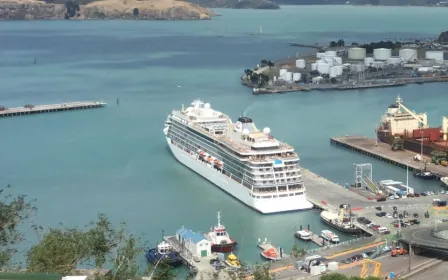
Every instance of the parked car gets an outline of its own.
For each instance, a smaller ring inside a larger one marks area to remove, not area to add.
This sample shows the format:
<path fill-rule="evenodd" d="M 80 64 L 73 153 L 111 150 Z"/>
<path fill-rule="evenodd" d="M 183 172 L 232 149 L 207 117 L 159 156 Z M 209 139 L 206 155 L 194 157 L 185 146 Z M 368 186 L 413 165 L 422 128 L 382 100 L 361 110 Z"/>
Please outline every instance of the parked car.
<path fill-rule="evenodd" d="M 377 210 L 380 211 L 382 210 L 382 207 L 380 206 L 374 208 Z"/>
<path fill-rule="evenodd" d="M 416 197 L 420 197 L 420 194 L 418 193 L 414 193 L 415 198 Z"/>
<path fill-rule="evenodd" d="M 386 201 L 386 197 L 379 197 L 378 199 L 377 197 L 377 202 L 381 202 Z"/>
<path fill-rule="evenodd" d="M 392 215 L 388 213 L 384 216 L 387 218 L 391 219 L 392 217 Z"/>
<path fill-rule="evenodd" d="M 395 211 L 399 208 L 395 205 L 393 207 L 394 212 Z"/>

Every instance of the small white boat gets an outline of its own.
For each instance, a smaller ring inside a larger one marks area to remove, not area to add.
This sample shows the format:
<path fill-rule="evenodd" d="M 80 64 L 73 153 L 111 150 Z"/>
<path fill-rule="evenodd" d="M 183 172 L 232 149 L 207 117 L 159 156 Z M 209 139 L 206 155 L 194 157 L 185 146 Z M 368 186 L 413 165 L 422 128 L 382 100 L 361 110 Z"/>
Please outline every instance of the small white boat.
<path fill-rule="evenodd" d="M 439 180 L 441 181 L 443 186 L 448 188 L 448 177 L 443 177 Z"/>
<path fill-rule="evenodd" d="M 329 241 L 333 243 L 338 243 L 340 241 L 338 236 L 336 234 L 329 230 L 322 230 L 321 233 L 321 237 L 328 241 Z"/>
<path fill-rule="evenodd" d="M 296 237 L 302 240 L 306 241 L 310 241 L 312 238 L 312 232 L 304 230 L 300 230 L 302 231 L 297 231 L 296 233 Z"/>

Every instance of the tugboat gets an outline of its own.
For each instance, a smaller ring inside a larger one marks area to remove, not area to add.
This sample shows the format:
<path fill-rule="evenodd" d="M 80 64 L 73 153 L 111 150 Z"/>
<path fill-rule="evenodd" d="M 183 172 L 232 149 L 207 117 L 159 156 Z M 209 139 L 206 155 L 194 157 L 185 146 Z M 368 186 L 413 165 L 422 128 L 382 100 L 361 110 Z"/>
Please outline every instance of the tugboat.
<path fill-rule="evenodd" d="M 178 266 L 182 264 L 182 260 L 178 253 L 174 251 L 172 246 L 168 243 L 165 241 L 163 241 L 158 244 L 156 248 L 149 249 L 147 253 L 146 252 L 146 257 L 148 261 L 154 265 L 158 265 L 157 264 L 161 259 L 165 259 L 169 265 L 173 266 L 174 267 Z"/>
<path fill-rule="evenodd" d="M 436 179 L 436 174 L 428 171 L 427 168 L 427 164 L 425 164 L 425 166 L 423 170 L 417 171 L 414 174 L 414 176 L 424 180 L 432 180 Z"/>
<path fill-rule="evenodd" d="M 237 242 L 230 237 L 227 232 L 225 226 L 220 223 L 220 212 L 218 212 L 217 217 L 217 225 L 211 228 L 210 232 L 204 235 L 211 243 L 211 248 L 212 252 L 227 253 L 232 252 L 234 248 L 237 244 Z"/>

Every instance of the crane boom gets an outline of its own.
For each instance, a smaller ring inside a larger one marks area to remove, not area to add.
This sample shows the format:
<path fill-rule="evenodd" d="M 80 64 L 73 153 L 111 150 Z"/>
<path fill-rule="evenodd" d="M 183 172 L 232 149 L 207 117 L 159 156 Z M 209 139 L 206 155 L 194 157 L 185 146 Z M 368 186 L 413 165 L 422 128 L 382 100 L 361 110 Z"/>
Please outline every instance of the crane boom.
<path fill-rule="evenodd" d="M 418 116 L 415 112 L 412 111 L 402 104 L 402 100 L 400 96 L 398 96 L 396 100 L 396 102 L 399 107 L 399 108 L 404 110 L 421 123 L 422 123 L 423 128 L 427 128 L 428 127 L 427 120 L 422 118 L 423 117 Z"/>

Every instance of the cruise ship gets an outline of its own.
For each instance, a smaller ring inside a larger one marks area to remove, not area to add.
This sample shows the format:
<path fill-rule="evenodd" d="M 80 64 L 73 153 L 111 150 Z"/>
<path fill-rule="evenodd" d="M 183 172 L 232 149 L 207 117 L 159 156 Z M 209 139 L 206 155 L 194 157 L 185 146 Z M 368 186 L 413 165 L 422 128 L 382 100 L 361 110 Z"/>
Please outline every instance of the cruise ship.
<path fill-rule="evenodd" d="M 211 108 L 210 104 L 195 99 L 190 107 L 172 111 L 166 121 L 164 131 L 168 145 L 176 159 L 246 205 L 264 214 L 310 209 L 314 206 L 307 200 L 306 193 L 299 164 L 299 158 L 293 147 L 277 140 L 271 134 L 271 130 L 267 127 L 259 131 L 250 117 L 240 116 L 235 124 L 228 116 Z"/>

